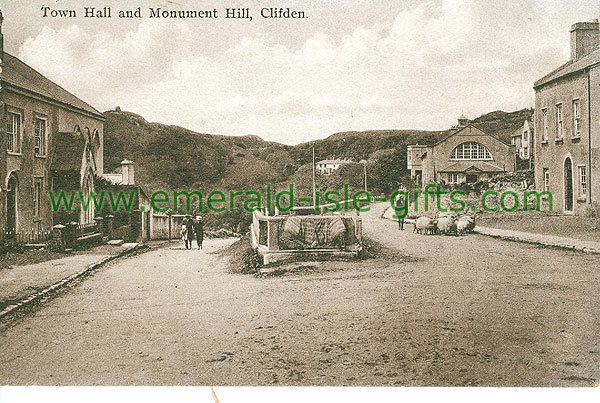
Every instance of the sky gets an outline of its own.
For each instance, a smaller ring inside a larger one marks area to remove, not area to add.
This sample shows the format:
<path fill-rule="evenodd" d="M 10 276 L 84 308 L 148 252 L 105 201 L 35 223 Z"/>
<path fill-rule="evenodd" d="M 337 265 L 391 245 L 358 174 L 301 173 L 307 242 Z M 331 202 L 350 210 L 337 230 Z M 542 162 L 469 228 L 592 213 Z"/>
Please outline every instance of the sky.
<path fill-rule="evenodd" d="M 137 113 L 151 121 L 182 126 L 199 132 L 232 135 L 254 134 L 271 141 L 293 144 L 321 138 L 339 131 L 381 129 L 445 129 L 454 124 L 460 113 L 472 118 L 494 110 L 512 111 L 534 106 L 533 82 L 569 59 L 569 27 L 574 23 L 600 17 L 598 0 L 395 0 L 290 0 L 286 1 L 170 0 L 97 0 L 93 2 L 69 0 L 0 0 L 6 50 L 103 112 L 116 107 Z M 226 19 L 165 20 L 148 18 L 148 7 L 176 10 L 217 10 L 222 18 L 226 7 L 248 7 L 253 21 Z M 261 19 L 260 8 L 274 6 L 305 11 L 307 19 Z M 113 19 L 83 18 L 83 6 L 111 7 Z M 76 9 L 78 18 L 43 18 L 42 5 L 57 9 Z M 116 19 L 117 10 L 141 7 L 143 19 Z"/>

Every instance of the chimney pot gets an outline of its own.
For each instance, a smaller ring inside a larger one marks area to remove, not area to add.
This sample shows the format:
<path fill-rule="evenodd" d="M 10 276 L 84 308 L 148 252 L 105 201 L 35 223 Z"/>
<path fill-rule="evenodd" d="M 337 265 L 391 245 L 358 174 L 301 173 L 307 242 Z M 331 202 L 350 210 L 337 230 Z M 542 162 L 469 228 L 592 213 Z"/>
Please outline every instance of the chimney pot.
<path fill-rule="evenodd" d="M 121 162 L 121 166 L 122 184 L 125 185 L 133 185 L 135 184 L 134 179 L 134 162 L 126 159 Z"/>
<path fill-rule="evenodd" d="M 573 24 L 570 30 L 571 36 L 571 60 L 576 60 L 587 55 L 598 48 L 600 44 L 599 31 L 599 24 L 597 19 L 592 22 L 581 22 Z"/>

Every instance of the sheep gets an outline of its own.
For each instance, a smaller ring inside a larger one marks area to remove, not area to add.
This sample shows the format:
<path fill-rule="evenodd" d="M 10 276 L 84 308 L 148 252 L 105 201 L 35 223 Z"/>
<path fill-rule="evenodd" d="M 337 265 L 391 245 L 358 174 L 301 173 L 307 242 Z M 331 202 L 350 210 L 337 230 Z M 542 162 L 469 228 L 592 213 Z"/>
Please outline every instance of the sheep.
<path fill-rule="evenodd" d="M 461 217 L 460 217 L 457 222 L 457 233 L 460 235 L 466 232 L 472 232 L 475 226 L 475 221 L 474 217 L 473 217 L 466 215 Z"/>
<path fill-rule="evenodd" d="M 437 228 L 440 233 L 446 235 L 453 233 L 457 233 L 457 227 L 456 222 L 453 217 L 449 216 L 443 216 L 438 218 L 437 223 Z"/>
<path fill-rule="evenodd" d="M 416 232 L 422 234 L 433 234 L 436 230 L 436 221 L 431 218 L 427 217 L 420 217 L 416 219 L 413 228 L 413 233 Z"/>
<path fill-rule="evenodd" d="M 456 227 L 457 235 L 459 236 L 467 232 L 467 227 L 471 224 L 466 220 L 458 220 L 456 223 Z"/>

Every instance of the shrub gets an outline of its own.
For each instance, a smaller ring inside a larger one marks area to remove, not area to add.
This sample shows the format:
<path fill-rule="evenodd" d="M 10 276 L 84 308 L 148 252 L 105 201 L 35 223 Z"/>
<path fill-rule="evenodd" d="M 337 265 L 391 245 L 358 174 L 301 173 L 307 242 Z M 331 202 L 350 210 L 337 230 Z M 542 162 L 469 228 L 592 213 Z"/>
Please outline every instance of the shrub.
<path fill-rule="evenodd" d="M 48 241 L 47 246 L 48 250 L 52 251 L 53 252 L 64 252 L 64 246 L 59 240 L 55 238 L 52 238 Z"/>
<path fill-rule="evenodd" d="M 0 241 L 0 254 L 3 255 L 10 252 L 13 253 L 21 253 L 25 251 L 24 245 L 13 238 L 5 238 Z"/>

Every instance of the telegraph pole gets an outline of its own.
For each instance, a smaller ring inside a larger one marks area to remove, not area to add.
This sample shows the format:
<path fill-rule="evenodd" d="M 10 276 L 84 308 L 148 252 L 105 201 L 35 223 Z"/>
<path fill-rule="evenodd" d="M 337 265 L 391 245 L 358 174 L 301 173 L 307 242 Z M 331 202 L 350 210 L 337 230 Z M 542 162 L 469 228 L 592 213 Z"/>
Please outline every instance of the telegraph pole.
<path fill-rule="evenodd" d="M 366 193 L 368 191 L 367 184 L 367 161 L 363 159 L 363 160 L 359 161 L 363 164 L 364 170 L 364 189 Z"/>
<path fill-rule="evenodd" d="M 312 145 L 312 180 L 313 200 L 313 207 L 316 207 L 316 177 L 315 168 L 316 170 L 315 161 L 315 143 L 313 140 Z"/>

